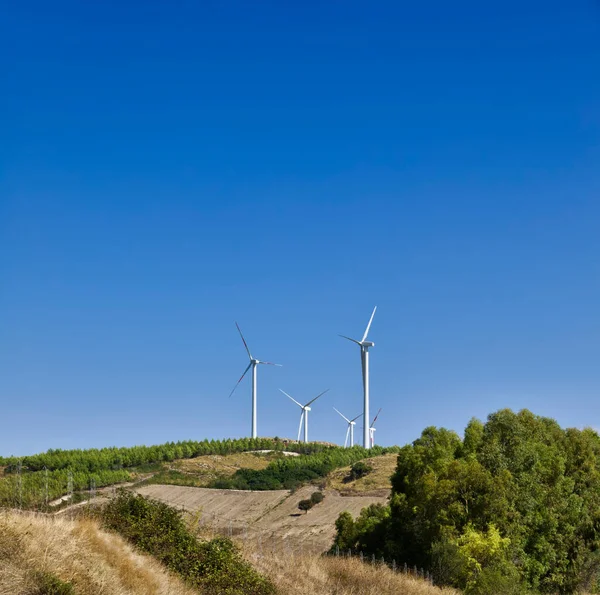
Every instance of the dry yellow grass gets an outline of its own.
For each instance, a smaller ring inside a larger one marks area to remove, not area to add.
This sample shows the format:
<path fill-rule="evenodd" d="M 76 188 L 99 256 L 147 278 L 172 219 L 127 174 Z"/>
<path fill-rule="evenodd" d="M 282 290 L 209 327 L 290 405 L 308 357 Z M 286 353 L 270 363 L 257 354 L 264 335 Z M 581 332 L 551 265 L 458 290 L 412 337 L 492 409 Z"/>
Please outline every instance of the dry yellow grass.
<path fill-rule="evenodd" d="M 435 587 L 423 580 L 397 573 L 385 567 L 370 565 L 355 559 L 301 555 L 292 556 L 267 554 L 260 556 L 246 544 L 245 552 L 248 558 L 257 569 L 272 579 L 277 586 L 280 593 L 287 595 L 303 595 L 315 593 L 322 595 L 459 595 L 455 590 Z"/>
<path fill-rule="evenodd" d="M 136 552 L 118 536 L 102 531 L 95 522 L 88 520 L 73 521 L 62 518 L 37 516 L 5 512 L 0 512 L 0 595 L 27 595 L 39 589 L 39 573 L 49 573 L 63 581 L 72 583 L 77 595 L 191 595 L 196 592 L 187 587 L 182 581 L 168 573 L 160 564 L 149 557 Z"/>
<path fill-rule="evenodd" d="M 280 455 L 277 453 L 271 453 L 261 454 L 244 452 L 227 455 L 211 455 L 201 456 L 191 459 L 176 460 L 171 464 L 171 468 L 187 474 L 193 475 L 199 480 L 199 484 L 207 485 L 217 478 L 230 476 L 240 469 L 250 469 L 261 470 L 267 467 L 270 462 Z"/>
<path fill-rule="evenodd" d="M 346 494 L 360 494 L 376 492 L 380 495 L 384 495 L 384 492 L 389 493 L 391 486 L 390 479 L 396 468 L 397 454 L 391 453 L 380 456 L 367 459 L 363 461 L 372 466 L 374 470 L 362 478 L 349 482 L 345 481 L 350 472 L 350 467 L 345 467 L 334 471 L 327 477 L 327 486 Z"/>

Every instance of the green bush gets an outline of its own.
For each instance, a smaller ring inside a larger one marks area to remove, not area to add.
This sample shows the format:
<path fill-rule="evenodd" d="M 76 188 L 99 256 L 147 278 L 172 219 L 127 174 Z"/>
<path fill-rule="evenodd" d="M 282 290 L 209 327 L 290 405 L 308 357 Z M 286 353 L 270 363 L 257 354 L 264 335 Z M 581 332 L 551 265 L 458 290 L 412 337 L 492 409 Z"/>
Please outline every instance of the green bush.
<path fill-rule="evenodd" d="M 298 504 L 298 508 L 302 511 L 308 512 L 314 505 L 312 501 L 309 499 L 302 499 L 304 500 L 300 500 Z"/>
<path fill-rule="evenodd" d="M 365 476 L 373 471 L 373 467 L 364 461 L 360 461 L 352 465 L 349 476 L 349 480 L 353 481 Z"/>
<path fill-rule="evenodd" d="M 310 501 L 311 501 L 313 505 L 315 505 L 323 501 L 324 499 L 324 494 L 320 491 L 316 491 L 311 494 Z"/>
<path fill-rule="evenodd" d="M 401 447 L 392 481 L 392 495 L 388 507 L 364 509 L 356 521 L 346 515 L 338 518 L 336 543 L 340 549 L 359 551 L 430 569 L 438 581 L 457 587 L 470 594 L 496 593 L 515 594 L 529 591 L 546 594 L 564 594 L 582 591 L 597 592 L 600 571 L 600 436 L 592 430 L 563 429 L 552 419 L 536 416 L 526 410 L 517 413 L 503 409 L 490 415 L 485 424 L 473 419 L 467 427 L 462 440 L 454 431 L 429 426 L 413 444 Z"/>
<path fill-rule="evenodd" d="M 165 504 L 121 490 L 101 512 L 103 522 L 106 527 L 119 533 L 141 550 L 150 554 L 182 577 L 191 585 L 216 595 L 274 595 L 276 591 L 274 585 L 267 579 L 254 570 L 250 564 L 244 561 L 233 542 L 225 538 L 219 538 L 206 542 L 199 541 L 187 528 L 179 512 Z"/>

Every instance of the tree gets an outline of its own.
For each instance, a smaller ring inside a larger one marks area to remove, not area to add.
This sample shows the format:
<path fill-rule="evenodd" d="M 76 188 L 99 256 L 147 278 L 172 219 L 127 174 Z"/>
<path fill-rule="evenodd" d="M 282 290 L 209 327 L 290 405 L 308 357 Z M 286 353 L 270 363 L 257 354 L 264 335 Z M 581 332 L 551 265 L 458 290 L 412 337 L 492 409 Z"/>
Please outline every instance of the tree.
<path fill-rule="evenodd" d="M 310 499 L 302 499 L 298 504 L 298 508 L 306 513 L 312 508 L 314 504 L 313 503 Z"/>

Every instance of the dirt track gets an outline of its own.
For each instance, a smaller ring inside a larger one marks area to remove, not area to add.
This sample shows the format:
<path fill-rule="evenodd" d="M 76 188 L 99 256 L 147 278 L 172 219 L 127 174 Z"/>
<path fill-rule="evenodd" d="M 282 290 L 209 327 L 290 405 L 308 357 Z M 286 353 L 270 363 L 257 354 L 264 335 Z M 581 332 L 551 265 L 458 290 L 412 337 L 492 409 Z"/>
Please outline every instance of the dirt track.
<path fill-rule="evenodd" d="M 139 488 L 137 492 L 191 512 L 201 511 L 201 522 L 213 525 L 218 529 L 263 540 L 291 543 L 295 546 L 306 546 L 313 550 L 324 551 L 330 547 L 335 533 L 334 523 L 341 512 L 348 511 L 357 516 L 362 508 L 374 503 L 385 503 L 387 498 L 383 496 L 341 496 L 336 490 L 325 490 L 325 499 L 306 514 L 300 512 L 297 507 L 299 500 L 308 498 L 315 488 L 311 486 L 304 487 L 292 494 L 288 491 L 254 491 L 222 490 L 166 485 L 150 485 Z"/>

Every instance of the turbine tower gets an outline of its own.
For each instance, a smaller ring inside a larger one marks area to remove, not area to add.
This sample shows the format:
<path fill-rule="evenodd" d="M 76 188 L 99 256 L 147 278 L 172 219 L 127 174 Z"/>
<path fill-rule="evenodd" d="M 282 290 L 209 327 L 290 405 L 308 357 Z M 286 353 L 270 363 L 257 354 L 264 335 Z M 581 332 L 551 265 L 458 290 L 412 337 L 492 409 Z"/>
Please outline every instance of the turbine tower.
<path fill-rule="evenodd" d="M 375 314 L 377 307 L 375 307 L 369 321 L 362 339 L 359 341 L 343 335 L 340 336 L 359 345 L 361 352 L 362 375 L 363 379 L 364 405 L 364 409 L 363 413 L 365 422 L 363 425 L 363 446 L 366 450 L 370 448 L 370 429 L 368 425 L 368 421 L 370 417 L 369 410 L 369 348 L 374 346 L 373 342 L 367 340 L 367 336 Z"/>
<path fill-rule="evenodd" d="M 344 445 L 345 448 L 348 442 L 348 438 L 350 438 L 350 447 L 354 447 L 354 427 L 356 424 L 356 420 L 364 414 L 360 414 L 351 420 L 347 418 L 338 410 L 334 406 L 334 409 L 348 424 Z"/>
<path fill-rule="evenodd" d="M 260 364 L 277 366 L 281 367 L 281 364 L 275 364 L 271 362 L 263 361 L 253 358 L 239 326 L 236 321 L 236 326 L 249 356 L 250 362 L 244 371 L 242 375 L 230 393 L 229 397 L 231 397 L 234 392 L 250 368 L 252 368 L 252 410 L 251 433 L 251 438 L 257 438 L 257 366 Z"/>
<path fill-rule="evenodd" d="M 325 390 L 316 397 L 304 405 L 303 405 L 297 401 L 287 393 L 281 389 L 278 389 L 286 396 L 301 408 L 302 412 L 301 411 L 300 422 L 298 432 L 298 436 L 297 440 L 300 441 L 300 437 L 302 429 L 302 425 L 304 422 L 304 442 L 307 443 L 308 441 L 308 413 L 311 409 L 310 405 L 323 395 L 329 391 L 329 389 Z"/>
<path fill-rule="evenodd" d="M 374 426 L 377 419 L 381 411 L 381 407 L 372 422 L 369 428 L 371 447 L 375 446 L 374 445 L 374 434 L 376 430 Z"/>

